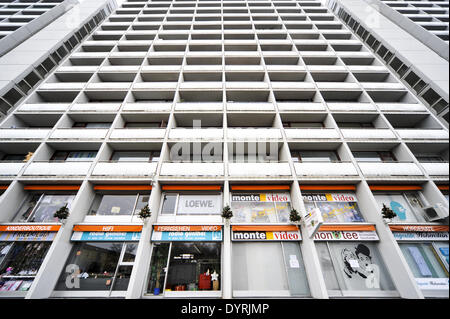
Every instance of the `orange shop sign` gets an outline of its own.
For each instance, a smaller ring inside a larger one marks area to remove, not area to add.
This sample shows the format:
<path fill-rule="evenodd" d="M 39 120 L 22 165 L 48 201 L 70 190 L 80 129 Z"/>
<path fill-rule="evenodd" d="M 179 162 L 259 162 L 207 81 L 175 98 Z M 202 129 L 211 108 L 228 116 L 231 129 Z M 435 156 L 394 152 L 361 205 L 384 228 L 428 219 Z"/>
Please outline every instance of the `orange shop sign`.
<path fill-rule="evenodd" d="M 0 225 L 0 232 L 58 232 L 61 226 L 59 225 Z"/>

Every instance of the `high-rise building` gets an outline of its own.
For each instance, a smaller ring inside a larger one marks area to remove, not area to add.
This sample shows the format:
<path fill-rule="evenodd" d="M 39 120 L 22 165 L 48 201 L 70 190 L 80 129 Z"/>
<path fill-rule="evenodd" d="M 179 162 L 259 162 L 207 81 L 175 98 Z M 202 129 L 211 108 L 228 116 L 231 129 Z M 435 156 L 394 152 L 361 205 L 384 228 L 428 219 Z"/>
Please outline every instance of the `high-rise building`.
<path fill-rule="evenodd" d="M 0 125 L 0 245 L 0 297 L 31 298 L 199 298 L 280 297 L 287 298 L 448 298 L 449 229 L 448 130 L 438 117 L 360 37 L 347 22 L 343 11 L 336 12 L 316 0 L 127 0 L 98 26 L 10 111 Z"/>
<path fill-rule="evenodd" d="M 366 44 L 368 49 L 374 52 L 380 59 L 411 91 L 423 103 L 436 115 L 447 128 L 449 123 L 449 73 L 445 71 L 448 67 L 449 54 L 448 33 L 448 1 L 405 1 L 369 0 L 329 0 L 328 5 L 341 20 L 345 24 L 353 31 L 356 36 Z"/>

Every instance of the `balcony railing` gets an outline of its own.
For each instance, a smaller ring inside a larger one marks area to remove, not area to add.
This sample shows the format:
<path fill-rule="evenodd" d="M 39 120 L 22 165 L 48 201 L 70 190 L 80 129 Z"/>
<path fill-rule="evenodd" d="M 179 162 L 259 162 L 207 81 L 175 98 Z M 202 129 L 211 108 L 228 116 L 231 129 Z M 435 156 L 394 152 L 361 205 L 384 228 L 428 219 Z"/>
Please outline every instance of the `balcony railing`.
<path fill-rule="evenodd" d="M 247 140 L 266 139 L 280 139 L 282 138 L 280 130 L 276 128 L 229 128 L 227 132 L 228 138 L 238 140 L 249 139 Z"/>
<path fill-rule="evenodd" d="M 26 128 L 11 128 L 13 129 L 3 128 L 5 129 L 0 129 L 0 138 L 3 139 L 20 139 L 31 140 L 42 139 L 46 137 L 50 131 L 50 129 L 42 128 L 44 129 Z"/>
<path fill-rule="evenodd" d="M 34 161 L 24 171 L 23 175 L 38 176 L 83 176 L 87 174 L 92 164 L 92 161 L 79 161 L 69 162 L 47 161 Z"/>
<path fill-rule="evenodd" d="M 165 134 L 166 129 L 160 129 L 156 128 L 150 129 L 139 129 L 123 128 L 121 129 L 114 129 L 110 136 L 111 139 L 163 139 Z"/>
<path fill-rule="evenodd" d="M 336 176 L 357 176 L 358 173 L 353 163 L 349 162 L 305 162 L 301 163 L 294 163 L 294 165 L 297 175 L 302 176 L 327 176 L 331 177 Z"/>
<path fill-rule="evenodd" d="M 364 129 L 352 128 L 347 128 L 345 129 L 341 129 L 341 131 L 344 137 L 350 139 L 395 139 L 396 137 L 394 133 L 389 129 L 372 129 L 368 128 Z"/>
<path fill-rule="evenodd" d="M 221 162 L 203 162 L 199 163 L 185 162 L 164 162 L 161 168 L 160 175 L 165 176 L 224 176 L 224 164 Z"/>
<path fill-rule="evenodd" d="M 435 176 L 449 176 L 449 163 L 447 162 L 428 162 L 426 163 L 420 163 L 420 164 L 424 169 L 428 175 Z"/>
<path fill-rule="evenodd" d="M 157 163 L 155 162 L 141 162 L 137 161 L 117 162 L 112 162 L 100 162 L 96 164 L 91 175 L 96 176 L 145 176 L 152 176 L 156 173 Z"/>
<path fill-rule="evenodd" d="M 420 169 L 415 163 L 409 162 L 370 162 L 358 161 L 358 165 L 362 172 L 366 176 L 376 177 L 402 176 L 424 176 Z"/>
<path fill-rule="evenodd" d="M 332 128 L 285 128 L 286 137 L 289 139 L 338 139 L 339 137 L 338 131 Z"/>
<path fill-rule="evenodd" d="M 108 131 L 108 129 L 96 128 L 62 128 L 54 131 L 50 136 L 51 139 L 101 139 L 105 138 Z"/>
<path fill-rule="evenodd" d="M 223 129 L 215 128 L 194 129 L 184 128 L 176 128 L 170 130 L 169 137 L 171 139 L 223 139 Z"/>
<path fill-rule="evenodd" d="M 261 177 L 272 176 L 270 177 L 279 176 L 291 176 L 291 170 L 289 164 L 286 162 L 279 162 L 273 163 L 267 162 L 269 163 L 229 163 L 229 175 L 236 177 Z"/>
<path fill-rule="evenodd" d="M 406 139 L 448 139 L 449 137 L 449 132 L 443 129 L 396 129 L 397 133 L 399 134 L 401 138 Z"/>
<path fill-rule="evenodd" d="M 0 176 L 13 176 L 18 174 L 25 164 L 24 162 L 10 161 L 0 161 Z"/>

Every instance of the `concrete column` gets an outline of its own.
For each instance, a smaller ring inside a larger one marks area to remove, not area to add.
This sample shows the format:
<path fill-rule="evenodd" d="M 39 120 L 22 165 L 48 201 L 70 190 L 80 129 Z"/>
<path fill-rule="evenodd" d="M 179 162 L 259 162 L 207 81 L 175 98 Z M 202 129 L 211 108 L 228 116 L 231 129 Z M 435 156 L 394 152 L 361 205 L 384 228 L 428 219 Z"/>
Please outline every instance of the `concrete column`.
<path fill-rule="evenodd" d="M 324 278 L 322 274 L 319 258 L 315 247 L 314 240 L 308 237 L 306 227 L 302 221 L 301 226 L 302 238 L 301 249 L 307 277 L 308 278 L 310 291 L 313 298 L 322 299 L 329 299 L 328 294 Z M 291 199 L 292 207 L 296 209 L 302 217 L 303 217 L 305 209 L 298 181 L 296 179 L 291 186 Z"/>
<path fill-rule="evenodd" d="M 222 274 L 222 291 L 224 299 L 232 299 L 232 255 L 231 250 L 232 248 L 230 222 L 226 220 L 224 224 L 223 235 L 223 239 Z M 225 182 L 223 192 L 224 206 L 230 205 L 229 198 L 230 200 L 229 183 Z"/>
<path fill-rule="evenodd" d="M 417 285 L 414 276 L 409 267 L 389 227 L 384 221 L 380 211 L 378 211 L 378 205 L 366 181 L 362 181 L 357 187 L 356 195 L 358 199 L 358 204 L 368 222 L 375 223 L 378 236 L 380 240 L 377 246 L 381 256 L 401 297 L 411 299 L 423 299 L 424 297 L 421 291 Z"/>
<path fill-rule="evenodd" d="M 149 207 L 152 213 L 152 215 L 149 220 L 145 222 L 142 231 L 141 236 L 136 254 L 136 257 L 134 265 L 130 278 L 130 280 L 125 299 L 136 299 L 142 296 L 144 287 L 147 282 L 147 275 L 149 270 L 152 254 L 151 243 L 152 225 L 156 222 L 159 210 L 161 195 L 161 190 L 158 182 L 155 182 L 153 186 L 149 201 Z"/>

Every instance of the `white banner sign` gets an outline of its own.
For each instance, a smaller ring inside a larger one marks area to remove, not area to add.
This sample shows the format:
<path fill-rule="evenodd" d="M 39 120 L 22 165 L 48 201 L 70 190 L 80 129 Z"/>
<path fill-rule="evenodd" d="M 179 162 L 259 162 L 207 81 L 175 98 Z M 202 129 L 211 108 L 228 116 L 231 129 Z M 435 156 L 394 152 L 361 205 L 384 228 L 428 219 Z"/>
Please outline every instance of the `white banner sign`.
<path fill-rule="evenodd" d="M 316 208 L 313 209 L 308 211 L 306 211 L 306 213 L 303 217 L 307 230 L 309 238 L 313 238 L 316 233 L 319 229 L 320 227 L 323 223 L 323 218 L 320 209 Z"/>
<path fill-rule="evenodd" d="M 319 231 L 314 235 L 314 240 L 319 241 L 376 241 L 380 240 L 375 231 Z"/>
<path fill-rule="evenodd" d="M 222 205 L 222 195 L 180 195 L 178 207 L 177 214 L 181 215 L 184 214 L 200 214 L 204 215 L 215 214 L 220 214 Z"/>
<path fill-rule="evenodd" d="M 425 290 L 449 290 L 449 278 L 415 278 L 416 282 L 420 289 Z"/>
<path fill-rule="evenodd" d="M 393 232 L 394 238 L 398 241 L 448 241 L 449 239 L 449 233 L 447 232 Z"/>

